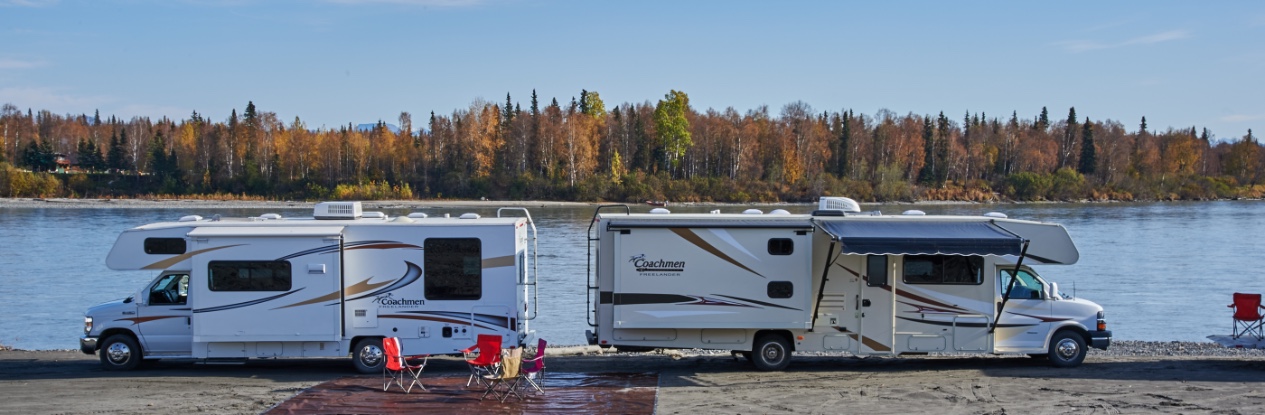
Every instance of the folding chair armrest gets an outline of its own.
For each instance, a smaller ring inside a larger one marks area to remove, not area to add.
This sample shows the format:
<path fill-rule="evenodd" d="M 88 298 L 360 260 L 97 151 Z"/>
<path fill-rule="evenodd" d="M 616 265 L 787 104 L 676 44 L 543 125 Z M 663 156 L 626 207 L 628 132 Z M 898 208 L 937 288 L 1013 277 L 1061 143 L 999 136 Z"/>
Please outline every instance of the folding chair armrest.
<path fill-rule="evenodd" d="M 477 344 L 469 347 L 465 349 L 460 350 L 460 352 L 464 354 L 468 354 L 472 352 L 477 349 Z"/>
<path fill-rule="evenodd" d="M 538 357 L 528 358 L 523 358 L 522 360 L 524 363 L 529 362 L 536 362 L 543 359 L 544 356 L 536 356 Z"/>

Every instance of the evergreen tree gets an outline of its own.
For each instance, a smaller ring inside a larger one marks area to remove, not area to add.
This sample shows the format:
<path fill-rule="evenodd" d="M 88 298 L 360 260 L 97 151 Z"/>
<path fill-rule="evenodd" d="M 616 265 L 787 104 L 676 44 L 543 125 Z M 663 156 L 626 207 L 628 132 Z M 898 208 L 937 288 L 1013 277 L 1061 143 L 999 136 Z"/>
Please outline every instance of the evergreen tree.
<path fill-rule="evenodd" d="M 1043 107 L 1039 117 L 1035 126 L 1039 131 L 1045 131 L 1048 127 L 1050 123 L 1048 113 L 1047 107 Z"/>
<path fill-rule="evenodd" d="M 101 124 L 101 120 L 99 114 L 99 109 L 94 111 L 93 126 L 98 126 Z"/>
<path fill-rule="evenodd" d="M 112 133 L 106 155 L 106 168 L 120 173 L 123 169 L 123 160 L 124 154 L 117 131 Z"/>
<path fill-rule="evenodd" d="M 1141 119 L 1139 134 L 1146 134 L 1148 133 L 1148 129 L 1147 122 L 1145 117 L 1144 115 Z"/>
<path fill-rule="evenodd" d="M 849 151 L 851 132 L 851 114 L 849 110 L 842 113 L 842 123 L 838 141 L 839 152 L 838 153 L 836 175 L 841 178 L 849 176 Z"/>
<path fill-rule="evenodd" d="M 584 89 L 582 90 L 579 102 L 579 111 L 582 113 L 589 114 L 588 91 Z"/>
<path fill-rule="evenodd" d="M 925 116 L 923 126 L 924 164 L 918 174 L 918 183 L 925 185 L 929 185 L 935 182 L 936 171 L 935 154 L 935 140 L 933 124 L 930 116 Z"/>
<path fill-rule="evenodd" d="M 1078 169 L 1078 172 L 1085 175 L 1089 175 L 1094 173 L 1096 169 L 1096 150 L 1093 135 L 1092 124 L 1089 119 L 1086 119 L 1083 126 L 1082 139 L 1082 146 Z"/>
<path fill-rule="evenodd" d="M 1075 163 L 1073 159 L 1074 149 L 1078 124 L 1074 107 L 1070 107 L 1063 138 L 1059 154 L 1059 167 L 1069 167 Z"/>

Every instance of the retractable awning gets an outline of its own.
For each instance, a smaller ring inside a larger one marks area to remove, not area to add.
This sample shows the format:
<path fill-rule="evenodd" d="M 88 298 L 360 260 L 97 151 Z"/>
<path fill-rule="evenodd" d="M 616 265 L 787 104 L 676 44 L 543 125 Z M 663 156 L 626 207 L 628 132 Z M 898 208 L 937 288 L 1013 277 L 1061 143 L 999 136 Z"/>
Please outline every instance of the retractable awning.
<path fill-rule="evenodd" d="M 853 219 L 817 221 L 816 225 L 841 244 L 840 252 L 846 254 L 931 255 L 937 254 L 960 255 L 1020 255 L 1023 243 L 1022 238 L 988 221 L 928 220 L 868 220 Z"/>

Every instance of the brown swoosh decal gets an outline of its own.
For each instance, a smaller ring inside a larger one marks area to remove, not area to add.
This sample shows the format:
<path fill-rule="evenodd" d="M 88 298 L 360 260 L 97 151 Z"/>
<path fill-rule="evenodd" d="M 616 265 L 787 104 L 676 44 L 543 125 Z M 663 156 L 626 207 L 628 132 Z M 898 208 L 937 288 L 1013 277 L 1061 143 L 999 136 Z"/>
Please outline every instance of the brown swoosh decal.
<path fill-rule="evenodd" d="M 482 328 L 491 329 L 497 328 L 476 322 L 474 323 L 468 320 L 461 320 L 449 318 L 429 316 L 407 315 L 391 314 L 389 315 L 380 315 L 379 318 L 391 318 L 415 320 L 433 321 L 437 322 L 468 325 L 472 326 L 476 325 Z"/>
<path fill-rule="evenodd" d="M 378 283 L 370 283 L 368 279 L 352 285 L 346 289 L 346 294 L 350 296 L 370 291 L 377 288 L 391 283 L 396 280 L 391 280 Z M 339 293 L 336 291 L 329 294 L 312 299 L 288 305 L 275 308 L 274 309 L 281 309 L 335 300 L 340 298 Z"/>
<path fill-rule="evenodd" d="M 686 228 L 670 228 L 670 230 L 698 247 L 712 254 L 717 257 L 759 276 L 763 278 L 768 278 L 753 270 L 727 255 L 701 238 L 691 230 Z"/>
<path fill-rule="evenodd" d="M 156 262 L 141 268 L 142 269 L 150 270 L 155 269 L 161 270 L 199 254 L 212 251 L 244 245 L 245 244 L 237 244 L 219 247 L 215 247 L 186 253 Z"/>
<path fill-rule="evenodd" d="M 374 244 L 359 246 L 353 246 L 343 249 L 349 251 L 351 250 L 368 249 L 385 249 L 408 248 L 418 248 L 418 246 L 410 244 L 400 243 L 380 243 L 378 244 Z"/>
<path fill-rule="evenodd" d="M 511 256 L 504 256 L 484 259 L 482 262 L 482 268 L 488 268 L 507 267 L 514 266 L 514 256 L 510 255 Z"/>
<path fill-rule="evenodd" d="M 849 336 L 856 340 L 860 337 L 859 341 L 872 350 L 876 351 L 880 351 L 884 352 L 891 351 L 890 347 L 886 346 L 871 338 L 854 334 L 849 334 Z"/>
<path fill-rule="evenodd" d="M 172 318 L 184 318 L 189 316 L 149 316 L 145 317 L 141 317 L 123 318 L 115 321 L 131 321 L 134 325 L 157 320 Z"/>

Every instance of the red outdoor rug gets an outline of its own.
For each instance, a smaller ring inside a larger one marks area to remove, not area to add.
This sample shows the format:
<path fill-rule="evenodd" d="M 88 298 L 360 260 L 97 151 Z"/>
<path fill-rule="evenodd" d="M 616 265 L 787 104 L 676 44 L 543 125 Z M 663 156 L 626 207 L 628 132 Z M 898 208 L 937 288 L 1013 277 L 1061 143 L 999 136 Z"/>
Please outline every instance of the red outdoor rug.
<path fill-rule="evenodd" d="M 449 413 L 578 414 L 654 414 L 658 375 L 654 373 L 597 373 L 549 373 L 544 385 L 545 394 L 539 394 L 529 387 L 523 393 L 523 401 L 511 395 L 504 403 L 498 402 L 493 394 L 480 402 L 484 389 L 476 386 L 466 387 L 467 376 L 423 377 L 424 391 L 416 387 L 408 394 L 393 386 L 390 392 L 383 392 L 381 378 L 364 376 L 348 377 L 322 383 L 310 388 L 270 409 L 264 414 L 386 414 Z"/>

